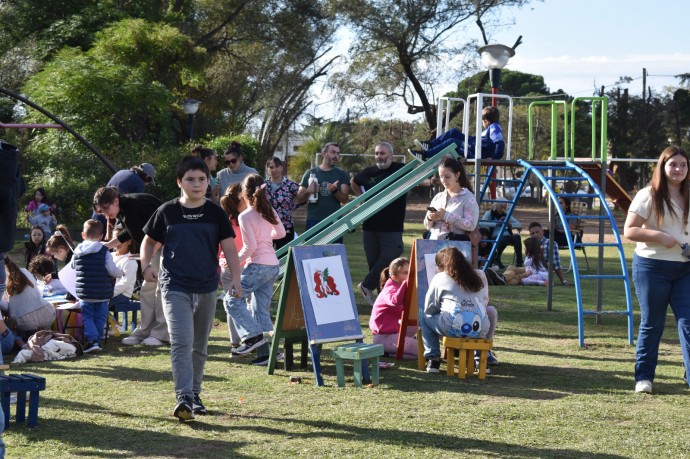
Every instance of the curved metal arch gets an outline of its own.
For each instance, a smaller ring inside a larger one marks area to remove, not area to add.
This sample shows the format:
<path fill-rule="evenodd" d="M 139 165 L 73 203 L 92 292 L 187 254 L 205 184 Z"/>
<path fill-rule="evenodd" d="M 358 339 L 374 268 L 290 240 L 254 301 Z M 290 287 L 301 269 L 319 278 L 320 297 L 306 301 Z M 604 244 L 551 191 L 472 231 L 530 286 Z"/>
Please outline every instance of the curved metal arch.
<path fill-rule="evenodd" d="M 22 96 L 0 86 L 0 92 L 33 108 L 57 123 L 91 151 L 113 172 L 117 172 L 118 168 L 93 145 L 60 119 L 45 109 Z M 27 125 L 27 127 L 32 127 L 32 125 Z"/>

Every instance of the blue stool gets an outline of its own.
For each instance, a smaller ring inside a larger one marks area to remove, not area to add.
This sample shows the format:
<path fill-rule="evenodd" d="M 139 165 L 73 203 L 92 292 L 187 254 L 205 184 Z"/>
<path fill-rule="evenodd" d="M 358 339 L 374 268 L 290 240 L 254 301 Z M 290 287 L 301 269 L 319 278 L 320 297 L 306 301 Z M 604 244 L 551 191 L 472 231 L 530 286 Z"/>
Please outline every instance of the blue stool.
<path fill-rule="evenodd" d="M 30 374 L 23 374 L 19 375 L 0 375 L 0 395 L 1 403 L 5 418 L 5 430 L 9 429 L 10 423 L 10 394 L 17 391 L 16 412 L 16 423 L 23 423 L 26 415 L 26 392 L 30 392 L 29 407 L 28 427 L 36 427 L 38 420 L 39 397 L 40 391 L 45 390 L 46 385 L 46 381 L 44 377 Z"/>

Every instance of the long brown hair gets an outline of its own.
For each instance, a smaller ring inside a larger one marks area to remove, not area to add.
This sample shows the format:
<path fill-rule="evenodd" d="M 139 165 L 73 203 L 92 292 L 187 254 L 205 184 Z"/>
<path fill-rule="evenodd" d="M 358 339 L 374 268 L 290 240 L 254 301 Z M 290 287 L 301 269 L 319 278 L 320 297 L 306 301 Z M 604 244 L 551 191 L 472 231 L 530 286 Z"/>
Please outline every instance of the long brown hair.
<path fill-rule="evenodd" d="M 388 267 L 384 268 L 381 273 L 379 281 L 380 283 L 380 289 L 383 289 L 386 283 L 391 277 L 392 275 L 396 275 L 404 266 L 410 263 L 408 259 L 403 257 L 400 257 L 395 259 L 390 263 Z"/>
<path fill-rule="evenodd" d="M 7 278 L 6 283 L 6 290 L 9 296 L 22 293 L 27 286 L 32 286 L 32 284 L 25 274 L 21 272 L 20 268 L 17 264 L 13 262 L 8 255 L 4 259 Z"/>
<path fill-rule="evenodd" d="M 232 221 L 236 223 L 240 212 L 238 208 L 240 203 L 240 198 L 239 196 L 242 190 L 242 187 L 240 183 L 236 183 L 231 185 L 227 188 L 225 193 L 220 199 L 220 204 Z"/>
<path fill-rule="evenodd" d="M 674 157 L 679 155 L 689 162 L 688 156 L 684 149 L 674 145 L 671 145 L 662 151 L 651 181 L 651 196 L 653 208 L 656 214 L 656 223 L 657 227 L 662 224 L 666 213 L 668 213 L 674 218 L 678 218 L 672 204 L 672 200 L 669 192 L 667 178 L 665 172 L 665 164 Z M 690 173 L 681 184 L 681 195 L 683 199 L 683 223 L 685 227 L 688 223 L 689 203 L 690 193 L 689 189 Z"/>
<path fill-rule="evenodd" d="M 261 176 L 257 174 L 250 174 L 243 180 L 242 187 L 243 192 L 248 204 L 255 208 L 265 220 L 274 225 L 278 223 L 275 213 L 266 195 L 265 182 Z"/>
<path fill-rule="evenodd" d="M 71 236 L 69 231 L 66 226 L 62 224 L 57 224 L 55 233 L 51 236 L 46 245 L 46 248 L 51 251 L 61 248 L 65 249 L 68 253 L 73 251 L 74 243 Z"/>
<path fill-rule="evenodd" d="M 457 282 L 464 289 L 471 292 L 479 292 L 484 286 L 483 280 L 476 272 L 459 249 L 452 247 L 445 247 L 436 254 L 435 262 L 439 269 L 447 274 Z"/>
<path fill-rule="evenodd" d="M 533 263 L 533 267 L 537 270 L 546 269 L 547 265 L 543 252 L 540 241 L 533 238 L 529 237 L 524 240 L 525 252 L 525 256 L 531 258 Z"/>
<path fill-rule="evenodd" d="M 454 173 L 459 173 L 458 182 L 460 186 L 467 189 L 468 191 L 473 192 L 471 185 L 463 164 L 451 155 L 447 155 L 442 158 L 438 168 L 445 168 L 449 169 Z"/>

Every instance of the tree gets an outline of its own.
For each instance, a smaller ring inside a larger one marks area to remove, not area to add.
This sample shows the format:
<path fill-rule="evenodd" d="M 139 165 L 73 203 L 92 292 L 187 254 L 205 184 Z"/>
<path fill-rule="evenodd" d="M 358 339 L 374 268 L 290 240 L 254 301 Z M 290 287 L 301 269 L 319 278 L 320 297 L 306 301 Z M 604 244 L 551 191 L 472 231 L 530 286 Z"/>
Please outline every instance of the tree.
<path fill-rule="evenodd" d="M 341 95 L 353 95 L 365 105 L 379 101 L 389 101 L 395 98 L 401 98 L 407 106 L 409 113 L 424 113 L 426 122 L 432 131 L 436 126 L 436 111 L 433 88 L 444 72 L 450 57 L 466 54 L 476 56 L 476 40 L 469 39 L 463 45 L 451 39 L 468 20 L 475 19 L 481 24 L 484 20 L 493 25 L 492 18 L 503 8 L 525 5 L 529 0 L 410 0 L 406 1 L 376 0 L 335 0 L 333 4 L 345 22 L 352 26 L 356 37 L 350 49 L 347 69 L 334 76 L 332 82 Z M 465 60 L 461 64 L 460 73 L 473 67 L 475 59 Z"/>

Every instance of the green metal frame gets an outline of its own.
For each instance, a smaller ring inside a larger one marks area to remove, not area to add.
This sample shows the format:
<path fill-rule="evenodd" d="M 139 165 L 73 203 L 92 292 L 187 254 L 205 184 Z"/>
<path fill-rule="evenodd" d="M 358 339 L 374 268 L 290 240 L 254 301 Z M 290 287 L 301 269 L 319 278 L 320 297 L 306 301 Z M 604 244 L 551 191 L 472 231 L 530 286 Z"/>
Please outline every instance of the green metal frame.
<path fill-rule="evenodd" d="M 594 161 L 600 160 L 605 164 L 607 161 L 607 134 L 608 112 L 608 98 L 604 97 L 575 97 L 571 104 L 571 118 L 573 126 L 575 124 L 576 108 L 576 103 L 580 101 L 587 101 L 592 102 L 591 117 L 592 130 L 591 141 L 591 154 Z M 601 112 L 600 149 L 599 159 L 596 157 L 597 112 L 595 106 L 596 102 L 600 102 Z M 575 151 L 575 137 L 576 131 L 573 127 L 571 130 L 571 149 L 573 156 Z"/>
<path fill-rule="evenodd" d="M 533 119 L 534 108 L 540 105 L 551 106 L 551 150 L 550 159 L 555 160 L 557 157 L 558 116 L 558 106 L 563 105 L 564 117 L 563 139 L 564 157 L 567 158 L 569 153 L 568 146 L 568 107 L 566 101 L 535 101 L 530 104 L 528 108 L 528 148 L 529 160 L 534 160 L 533 141 L 534 136 Z"/>

